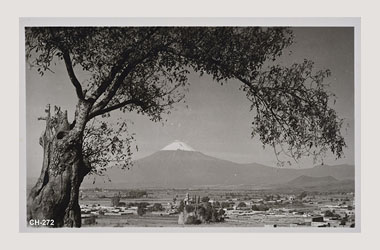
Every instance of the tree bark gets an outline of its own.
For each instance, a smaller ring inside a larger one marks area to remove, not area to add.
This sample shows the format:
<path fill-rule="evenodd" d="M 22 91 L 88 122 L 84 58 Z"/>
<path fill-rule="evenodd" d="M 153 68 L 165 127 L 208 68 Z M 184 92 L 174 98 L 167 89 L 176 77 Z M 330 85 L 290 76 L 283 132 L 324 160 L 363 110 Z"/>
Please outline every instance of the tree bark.
<path fill-rule="evenodd" d="M 57 107 L 54 108 L 55 115 L 51 116 L 49 104 L 46 109 L 47 116 L 39 119 L 46 120 L 46 128 L 40 139 L 39 143 L 43 148 L 44 153 L 41 173 L 37 182 L 30 192 L 27 202 L 27 220 L 53 220 L 54 224 L 48 226 L 59 227 L 81 227 L 81 214 L 78 200 L 79 194 L 79 187 L 85 176 L 89 171 L 90 167 L 83 158 L 82 149 L 83 132 L 86 124 L 86 118 L 91 106 L 80 100 L 77 106 L 74 125 L 70 125 L 67 118 L 67 111 L 63 112 Z"/>

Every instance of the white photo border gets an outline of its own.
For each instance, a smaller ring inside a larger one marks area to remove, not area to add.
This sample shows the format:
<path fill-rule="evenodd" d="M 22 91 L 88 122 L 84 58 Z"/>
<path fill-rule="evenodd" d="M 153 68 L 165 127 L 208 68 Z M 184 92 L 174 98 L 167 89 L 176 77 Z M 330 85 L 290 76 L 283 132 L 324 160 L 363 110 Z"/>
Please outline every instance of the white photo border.
<path fill-rule="evenodd" d="M 123 232 L 130 233 L 149 233 L 153 232 L 170 233 L 182 232 L 183 233 L 216 233 L 220 232 L 227 233 L 295 233 L 361 233 L 361 115 L 361 17 L 298 17 L 294 18 L 286 17 L 277 18 L 273 17 L 263 18 L 234 17 L 222 18 L 217 17 L 207 18 L 192 18 L 188 17 L 168 18 L 149 17 L 145 18 L 36 18 L 21 17 L 19 21 L 19 117 L 19 163 L 19 232 L 48 233 L 54 232 L 107 233 Z M 26 171 L 26 115 L 25 42 L 25 36 L 24 27 L 43 26 L 49 27 L 60 26 L 268 26 L 307 27 L 353 27 L 354 31 L 355 85 L 355 97 L 354 101 L 355 109 L 355 228 L 313 228 L 303 227 L 285 228 L 281 227 L 277 228 L 247 227 L 184 227 L 180 228 L 176 227 L 167 227 L 163 228 L 157 227 L 140 227 L 106 228 L 99 227 L 95 228 L 37 228 L 27 227 L 26 218 L 26 182 L 27 178 Z"/>

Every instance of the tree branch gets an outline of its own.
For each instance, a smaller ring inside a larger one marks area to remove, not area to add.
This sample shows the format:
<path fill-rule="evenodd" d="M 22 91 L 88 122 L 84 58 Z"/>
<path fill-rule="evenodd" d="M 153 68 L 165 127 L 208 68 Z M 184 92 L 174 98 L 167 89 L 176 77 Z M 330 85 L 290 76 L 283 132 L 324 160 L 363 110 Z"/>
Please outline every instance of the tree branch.
<path fill-rule="evenodd" d="M 132 99 L 117 104 L 113 106 L 108 107 L 103 109 L 94 111 L 95 112 L 90 113 L 88 120 L 89 120 L 95 117 L 117 109 L 121 108 L 125 106 L 133 103 L 137 103 L 137 101 Z"/>
<path fill-rule="evenodd" d="M 84 100 L 84 96 L 83 92 L 82 87 L 75 74 L 73 68 L 71 59 L 69 54 L 68 51 L 63 51 L 63 56 L 67 71 L 70 79 L 76 90 L 77 95 L 79 99 Z"/>
<path fill-rule="evenodd" d="M 119 58 L 115 64 L 111 69 L 109 74 L 106 79 L 102 82 L 98 88 L 99 89 L 96 89 L 91 98 L 95 101 L 98 99 L 111 84 L 115 77 L 123 68 L 131 52 L 135 51 L 138 45 L 125 49 L 120 55 Z M 144 42 L 152 36 L 156 32 L 158 28 L 155 28 L 150 32 L 139 42 L 140 44 Z"/>
<path fill-rule="evenodd" d="M 103 108 L 107 106 L 108 104 L 112 99 L 128 74 L 138 65 L 142 63 L 147 59 L 149 59 L 153 56 L 157 54 L 164 48 L 169 45 L 163 45 L 156 47 L 152 48 L 149 52 L 140 58 L 137 59 L 132 62 L 125 67 L 111 86 L 109 86 L 108 91 L 104 90 L 104 94 L 105 96 L 103 100 L 102 100 L 93 107 L 93 112 L 97 112 L 103 110 Z"/>
<path fill-rule="evenodd" d="M 97 112 L 102 110 L 103 108 L 107 106 L 107 105 L 111 100 L 114 96 L 121 85 L 126 76 L 129 74 L 133 67 L 129 65 L 130 66 L 127 66 L 119 76 L 117 80 L 114 83 L 108 90 L 109 91 L 104 90 L 104 93 L 105 97 L 98 103 L 93 107 L 93 112 Z"/>

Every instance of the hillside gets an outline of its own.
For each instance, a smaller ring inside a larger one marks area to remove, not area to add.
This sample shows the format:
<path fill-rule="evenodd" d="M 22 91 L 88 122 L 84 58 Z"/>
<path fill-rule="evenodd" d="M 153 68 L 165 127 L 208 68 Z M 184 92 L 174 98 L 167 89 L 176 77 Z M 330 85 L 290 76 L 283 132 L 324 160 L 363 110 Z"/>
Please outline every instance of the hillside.
<path fill-rule="evenodd" d="M 189 150 L 162 150 L 135 162 L 133 167 L 129 170 L 121 170 L 117 168 L 112 168 L 107 171 L 107 175 L 113 182 L 109 182 L 107 178 L 101 177 L 96 177 L 96 183 L 92 184 L 94 176 L 86 177 L 82 186 L 88 188 L 92 187 L 115 188 L 196 188 L 209 187 L 213 188 L 226 187 L 242 187 L 247 186 L 256 188 L 271 185 L 282 184 L 301 176 L 320 177 L 328 176 L 337 180 L 354 180 L 354 166 L 345 165 L 333 166 L 319 166 L 309 169 L 297 169 L 275 168 L 254 163 L 250 164 L 239 164 L 209 156 L 197 151 Z"/>
<path fill-rule="evenodd" d="M 303 175 L 299 177 L 298 177 L 287 183 L 288 185 L 297 186 L 314 186 L 327 185 L 339 182 L 340 181 L 331 176 L 319 177 L 312 177 Z"/>
<path fill-rule="evenodd" d="M 278 189 L 290 191 L 291 190 L 295 191 L 296 190 L 314 191 L 323 192 L 340 191 L 353 192 L 355 189 L 355 184 L 354 180 L 350 179 L 342 180 L 338 180 L 331 176 L 318 177 L 314 177 L 302 175 L 288 182 L 272 186 L 273 189 Z"/>

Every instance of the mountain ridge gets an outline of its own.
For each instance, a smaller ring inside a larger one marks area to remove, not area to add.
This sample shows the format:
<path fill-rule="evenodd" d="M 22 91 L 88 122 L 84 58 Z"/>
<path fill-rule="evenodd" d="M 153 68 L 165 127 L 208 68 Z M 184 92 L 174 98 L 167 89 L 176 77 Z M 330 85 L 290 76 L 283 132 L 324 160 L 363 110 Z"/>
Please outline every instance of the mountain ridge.
<path fill-rule="evenodd" d="M 341 164 L 336 166 L 330 166 L 324 165 L 306 169 L 277 168 L 255 163 L 241 164 L 206 155 L 198 151 L 172 150 L 158 151 L 148 156 L 135 161 L 130 171 L 125 171 L 115 168 L 109 169 L 107 173 L 112 182 L 99 182 L 95 185 L 89 185 L 93 179 L 86 177 L 82 186 L 89 187 L 93 187 L 97 186 L 110 188 L 114 187 L 137 188 L 190 188 L 202 186 L 211 186 L 218 187 L 238 185 L 249 185 L 259 187 L 284 183 L 302 175 L 316 177 L 331 176 L 336 179 L 340 180 L 349 179 L 354 180 L 354 166 Z"/>
<path fill-rule="evenodd" d="M 292 180 L 282 184 L 276 185 L 272 188 L 285 190 L 296 190 L 319 191 L 355 191 L 355 184 L 354 180 L 350 179 L 339 180 L 331 176 L 315 177 L 303 175 Z"/>

